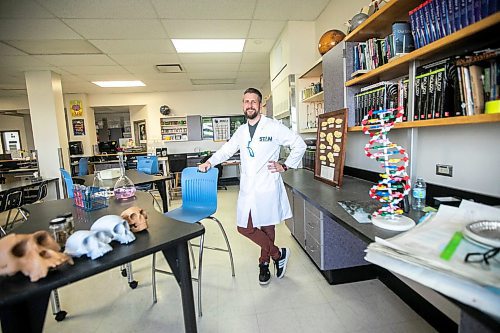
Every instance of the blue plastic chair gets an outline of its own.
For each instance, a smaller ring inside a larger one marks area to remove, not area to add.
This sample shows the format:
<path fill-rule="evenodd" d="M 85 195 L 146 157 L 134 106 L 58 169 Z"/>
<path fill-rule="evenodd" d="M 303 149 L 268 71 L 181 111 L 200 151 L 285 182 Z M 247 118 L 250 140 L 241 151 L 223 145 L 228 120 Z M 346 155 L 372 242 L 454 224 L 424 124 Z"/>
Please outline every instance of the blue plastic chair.
<path fill-rule="evenodd" d="M 150 175 L 154 175 L 159 174 L 159 164 L 157 156 L 137 156 L 137 170 Z M 151 195 L 153 199 L 153 203 L 157 203 L 158 207 L 162 207 L 157 200 L 153 193 L 152 194 L 153 188 L 153 184 L 146 184 L 144 185 L 140 185 L 136 186 L 136 190 L 147 191 Z"/>
<path fill-rule="evenodd" d="M 79 163 L 79 167 L 78 176 L 83 176 L 88 175 L 88 159 L 86 158 L 80 158 Z"/>
<path fill-rule="evenodd" d="M 219 248 L 204 246 L 204 234 L 200 236 L 198 268 L 198 278 L 193 278 L 193 280 L 198 281 L 198 314 L 202 317 L 201 294 L 202 264 L 203 248 L 228 252 L 230 260 L 233 278 L 235 275 L 233 258 L 230 245 L 225 231 L 220 221 L 212 215 L 217 211 L 217 187 L 218 169 L 214 168 L 209 169 L 206 173 L 199 172 L 196 167 L 189 167 L 184 169 L 181 176 L 182 194 L 182 206 L 171 211 L 165 213 L 165 215 L 176 220 L 187 223 L 198 223 L 205 219 L 211 219 L 217 223 L 222 233 L 226 243 L 226 248 Z M 153 257 L 152 273 L 153 303 L 157 302 L 155 273 L 171 274 L 171 272 L 164 271 L 156 268 L 155 259 L 155 253 Z"/>
<path fill-rule="evenodd" d="M 137 159 L 137 170 L 141 172 L 143 172 L 147 174 L 154 175 L 159 173 L 159 168 L 158 157 L 156 156 L 138 156 Z"/>
<path fill-rule="evenodd" d="M 68 171 L 67 172 L 64 168 L 60 168 L 60 171 L 65 184 L 66 191 L 68 198 L 72 198 L 74 197 L 73 193 L 73 189 L 74 185 L 72 178 Z"/>

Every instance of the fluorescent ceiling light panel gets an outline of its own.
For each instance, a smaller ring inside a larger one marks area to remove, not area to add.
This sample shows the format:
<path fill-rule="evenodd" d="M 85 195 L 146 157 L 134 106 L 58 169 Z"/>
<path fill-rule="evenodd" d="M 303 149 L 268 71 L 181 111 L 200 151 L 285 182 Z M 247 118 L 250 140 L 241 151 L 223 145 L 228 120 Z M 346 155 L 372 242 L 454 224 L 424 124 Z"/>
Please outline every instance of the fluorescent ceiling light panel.
<path fill-rule="evenodd" d="M 92 83 L 101 87 L 109 88 L 110 87 L 136 87 L 145 86 L 145 84 L 141 81 L 92 81 Z"/>
<path fill-rule="evenodd" d="M 245 39 L 171 39 L 178 53 L 206 53 L 229 52 L 242 52 L 245 44 Z"/>

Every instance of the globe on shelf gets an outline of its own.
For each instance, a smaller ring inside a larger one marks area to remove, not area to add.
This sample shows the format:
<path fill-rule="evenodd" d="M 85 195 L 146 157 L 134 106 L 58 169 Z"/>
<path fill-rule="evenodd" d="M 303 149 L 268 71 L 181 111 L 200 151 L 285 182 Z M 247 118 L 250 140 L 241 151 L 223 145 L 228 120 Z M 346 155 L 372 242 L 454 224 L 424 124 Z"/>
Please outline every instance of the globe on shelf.
<path fill-rule="evenodd" d="M 339 43 L 344 39 L 346 35 L 342 31 L 334 29 L 326 32 L 322 35 L 319 41 L 318 50 L 321 55 L 323 55 L 329 51 L 332 48 Z"/>

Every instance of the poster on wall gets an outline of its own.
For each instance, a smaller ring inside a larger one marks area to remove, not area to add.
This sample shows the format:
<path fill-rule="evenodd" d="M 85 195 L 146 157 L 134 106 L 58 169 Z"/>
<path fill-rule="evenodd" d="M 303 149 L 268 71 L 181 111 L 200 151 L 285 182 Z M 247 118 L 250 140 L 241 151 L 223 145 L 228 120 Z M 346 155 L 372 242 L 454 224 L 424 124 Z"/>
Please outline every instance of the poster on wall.
<path fill-rule="evenodd" d="M 228 117 L 222 117 L 220 118 L 212 118 L 214 142 L 215 141 L 225 141 L 229 140 L 230 136 L 230 118 Z"/>
<path fill-rule="evenodd" d="M 142 143 L 147 143 L 147 139 L 146 124 L 145 122 L 140 122 L 142 123 L 138 123 L 139 137 L 139 142 Z"/>
<path fill-rule="evenodd" d="M 84 119 L 73 119 L 72 122 L 73 131 L 73 135 L 78 136 L 86 135 L 85 134 L 85 130 Z"/>
<path fill-rule="evenodd" d="M 213 126 L 212 121 L 213 117 L 202 117 L 202 139 L 205 140 L 213 140 Z"/>
<path fill-rule="evenodd" d="M 82 101 L 80 100 L 71 100 L 70 103 L 71 113 L 72 117 L 82 117 L 83 115 Z"/>

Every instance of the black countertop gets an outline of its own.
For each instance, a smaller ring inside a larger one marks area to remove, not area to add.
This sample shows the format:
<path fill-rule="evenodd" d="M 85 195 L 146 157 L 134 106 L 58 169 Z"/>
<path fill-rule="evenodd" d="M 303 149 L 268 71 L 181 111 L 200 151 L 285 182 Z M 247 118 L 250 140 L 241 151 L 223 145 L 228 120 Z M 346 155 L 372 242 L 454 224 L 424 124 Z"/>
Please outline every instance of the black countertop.
<path fill-rule="evenodd" d="M 363 224 L 358 222 L 336 202 L 347 200 L 358 201 L 365 201 L 370 200 L 369 194 L 369 190 L 373 183 L 360 179 L 344 175 L 342 187 L 338 188 L 327 184 L 315 179 L 313 172 L 305 169 L 299 169 L 295 170 L 290 170 L 282 174 L 283 180 L 286 185 L 292 188 L 302 196 L 305 200 L 319 209 L 324 213 L 368 243 L 373 242 L 376 236 L 384 239 L 392 237 L 401 232 L 387 230 L 377 227 L 370 223 Z M 422 212 L 411 211 L 409 215 L 416 223 L 423 214 Z"/>

